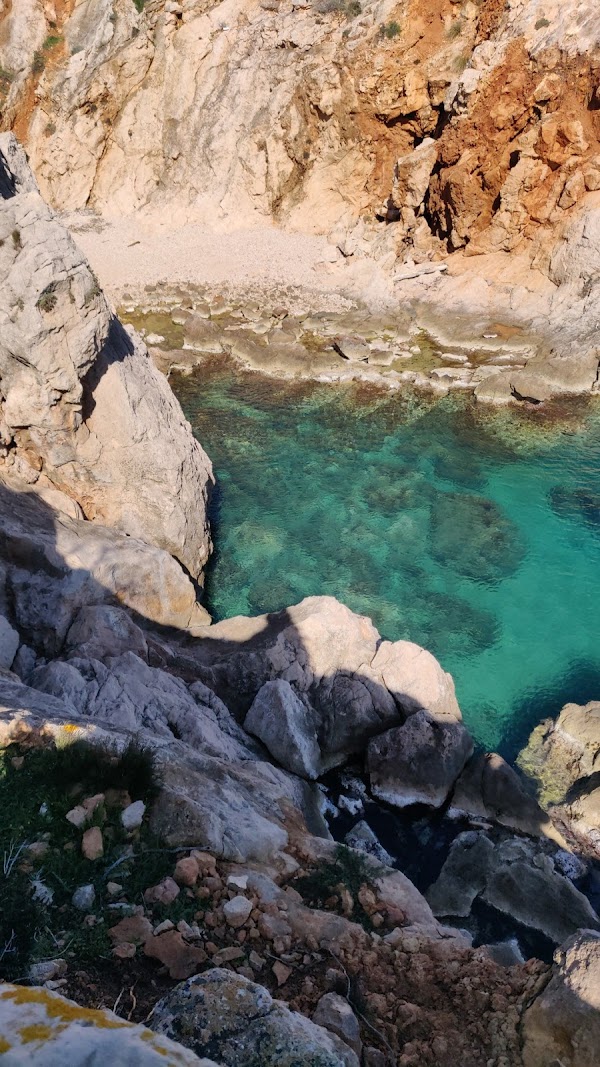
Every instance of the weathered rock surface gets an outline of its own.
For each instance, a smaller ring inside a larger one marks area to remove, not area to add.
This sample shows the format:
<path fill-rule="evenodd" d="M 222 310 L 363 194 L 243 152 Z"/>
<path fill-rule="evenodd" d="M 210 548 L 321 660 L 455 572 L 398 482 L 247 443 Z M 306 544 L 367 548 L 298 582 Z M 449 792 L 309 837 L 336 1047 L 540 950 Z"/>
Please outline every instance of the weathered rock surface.
<path fill-rule="evenodd" d="M 531 841 L 517 838 L 494 841 L 483 832 L 468 831 L 456 837 L 440 875 L 426 895 L 435 915 L 467 917 L 470 913 L 472 904 L 477 897 L 525 925 L 541 932 L 558 944 L 581 928 L 600 929 L 600 920 L 587 899 L 556 867 L 551 856 L 543 852 Z"/>
<path fill-rule="evenodd" d="M 197 604 L 195 587 L 176 561 L 165 551 L 101 525 L 70 517 L 42 499 L 34 490 L 22 491 L 22 483 L 3 484 L 0 480 L 0 564 L 4 564 L 0 577 L 10 598 L 16 625 L 25 642 L 47 655 L 55 655 L 60 651 L 68 631 L 81 607 L 97 604 L 125 605 L 146 621 L 183 628 L 206 621 L 206 612 Z"/>
<path fill-rule="evenodd" d="M 473 751 L 473 742 L 466 728 L 459 722 L 438 722 L 425 711 L 419 711 L 409 717 L 403 725 L 384 732 L 369 742 L 367 757 L 367 769 L 373 794 L 398 808 L 421 803 L 437 808 L 443 804 Z"/>
<path fill-rule="evenodd" d="M 359 1061 L 355 1053 L 336 1036 L 273 999 L 265 988 L 239 975 L 216 968 L 189 980 L 172 991 L 156 1005 L 149 1020 L 152 1029 L 182 1043 L 200 1055 L 214 1056 L 229 1067 L 308 1067 L 358 1067 Z"/>
<path fill-rule="evenodd" d="M 567 940 L 555 954 L 555 963 L 551 980 L 524 1015 L 522 1029 L 524 1067 L 546 1067 L 554 1062 L 568 1067 L 595 1067 L 598 1061 L 598 1049 L 600 1045 L 600 935 L 590 930 L 582 930 Z"/>
<path fill-rule="evenodd" d="M 321 997 L 317 1005 L 316 1011 L 313 1015 L 313 1022 L 335 1034 L 349 1046 L 360 1057 L 362 1050 L 362 1042 L 360 1036 L 360 1028 L 358 1020 L 347 1000 L 336 993 L 329 993 Z"/>
<path fill-rule="evenodd" d="M 546 836 L 563 845 L 564 840 L 547 815 L 533 797 L 526 790 L 517 773 L 496 753 L 477 753 L 469 761 L 456 783 L 452 797 L 452 808 L 457 811 L 488 819 L 528 835 L 537 836 Z"/>
<path fill-rule="evenodd" d="M 194 670 L 245 724 L 287 768 L 310 778 L 343 761 L 350 754 L 364 749 L 368 739 L 425 707 L 435 722 L 456 724 L 461 718 L 452 680 L 430 653 L 409 642 L 382 642 L 370 620 L 355 614 L 331 597 L 308 597 L 299 604 L 270 615 L 229 619 L 200 632 L 200 639 L 180 653 L 173 653 L 171 669 Z"/>
<path fill-rule="evenodd" d="M 128 1023 L 110 1011 L 84 1008 L 45 988 L 27 987 L 3 984 L 0 988 L 0 1053 L 7 1065 L 25 1062 L 46 1067 L 88 1067 L 112 1062 L 127 1067 L 157 1067 L 164 1063 L 193 1067 L 219 1067 L 213 1061 L 199 1058 L 190 1050 L 163 1036 L 159 1037 L 145 1026 Z"/>
<path fill-rule="evenodd" d="M 229 746 L 230 738 L 224 734 L 220 757 L 204 754 L 202 736 L 202 709 L 195 705 L 200 728 L 194 735 L 199 748 L 176 739 L 164 722 L 155 731 L 151 714 L 144 726 L 142 705 L 136 705 L 141 724 L 129 732 L 120 725 L 118 706 L 112 721 L 78 714 L 71 699 L 64 699 L 8 678 L 0 678 L 0 743 L 5 745 L 31 734 L 57 738 L 59 743 L 84 737 L 90 743 L 111 751 L 120 751 L 133 740 L 154 752 L 161 780 L 161 790 L 151 812 L 151 826 L 171 847 L 203 845 L 227 859 L 240 862 L 250 859 L 266 860 L 288 843 L 287 819 L 296 828 L 306 823 L 313 832 L 327 834 L 326 828 L 318 811 L 317 799 L 309 785 L 247 754 L 237 757 Z M 79 677 L 71 691 L 80 699 L 85 699 L 86 689 L 80 687 L 81 674 L 70 664 L 55 661 L 42 669 L 57 691 L 64 683 L 67 671 L 72 671 L 71 679 Z M 150 710 L 152 700 L 161 700 L 160 690 L 146 690 Z M 218 737 L 214 722 L 209 717 L 207 729 L 216 745 Z M 109 684 L 106 696 L 108 708 L 112 707 Z M 93 669 L 104 669 L 102 664 L 90 660 Z M 168 690 L 163 699 L 168 702 Z"/>
<path fill-rule="evenodd" d="M 0 167 L 6 175 L 0 206 L 0 374 L 2 381 L 0 468 L 13 471 L 30 483 L 60 490 L 72 498 L 87 518 L 158 547 L 175 557 L 199 580 L 210 549 L 206 510 L 212 479 L 211 463 L 195 439 L 164 377 L 154 367 L 140 339 L 123 328 L 108 305 L 88 265 L 64 226 L 42 200 L 28 172 L 24 154 L 11 134 L 0 134 Z"/>
<path fill-rule="evenodd" d="M 584 706 L 566 704 L 556 721 L 546 720 L 533 731 L 525 748 L 518 757 L 518 764 L 524 772 L 532 777 L 538 786 L 540 802 L 560 827 L 573 834 L 586 849 L 600 857 L 600 715 L 600 702 L 591 702 Z"/>

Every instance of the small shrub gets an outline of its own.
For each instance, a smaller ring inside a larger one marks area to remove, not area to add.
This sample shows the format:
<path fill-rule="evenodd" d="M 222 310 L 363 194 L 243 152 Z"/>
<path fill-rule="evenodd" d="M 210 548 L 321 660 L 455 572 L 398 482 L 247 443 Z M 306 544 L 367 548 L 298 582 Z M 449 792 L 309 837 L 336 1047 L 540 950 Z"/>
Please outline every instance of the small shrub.
<path fill-rule="evenodd" d="M 389 23 L 381 25 L 379 33 L 382 38 L 392 39 L 398 36 L 401 31 L 400 25 L 395 21 L 390 21 Z"/>
<path fill-rule="evenodd" d="M 16 249 L 21 249 L 22 245 L 22 241 L 20 231 L 16 229 L 12 231 L 12 238 L 13 244 Z"/>
<path fill-rule="evenodd" d="M 134 5 L 139 13 L 143 12 L 146 0 L 133 0 Z"/>
<path fill-rule="evenodd" d="M 56 125 L 52 122 L 48 122 L 45 127 L 45 132 L 44 130 L 46 136 L 53 136 L 56 132 Z"/>
<path fill-rule="evenodd" d="M 542 17 L 536 21 L 535 26 L 536 30 L 550 26 L 550 22 L 546 17 Z"/>
<path fill-rule="evenodd" d="M 43 43 L 43 47 L 44 51 L 48 51 L 52 49 L 62 42 L 63 38 L 59 35 L 48 35 Z"/>
<path fill-rule="evenodd" d="M 0 93 L 8 93 L 11 85 L 14 79 L 14 74 L 10 72 L 5 69 L 0 65 Z"/>
<path fill-rule="evenodd" d="M 362 10 L 361 5 L 357 0 L 349 0 L 346 7 L 346 12 L 348 17 L 352 18 L 356 17 L 361 14 Z"/>
<path fill-rule="evenodd" d="M 34 53 L 32 65 L 32 72 L 36 75 L 40 74 L 44 71 L 45 67 L 46 60 L 44 55 L 42 51 L 36 50 Z"/>
<path fill-rule="evenodd" d="M 470 60 L 470 55 L 460 55 L 454 60 L 452 65 L 454 70 L 459 74 L 460 74 L 466 69 L 469 64 Z"/>
<path fill-rule="evenodd" d="M 337 12 L 342 13 L 345 9 L 345 0 L 316 0 L 314 7 L 315 11 L 321 14 L 325 14 Z"/>
<path fill-rule="evenodd" d="M 321 906 L 339 891 L 340 885 L 344 886 L 353 897 L 354 905 L 352 917 L 368 929 L 372 928 L 371 920 L 358 900 L 358 893 L 362 885 L 371 886 L 373 882 L 373 868 L 361 854 L 343 845 L 338 845 L 333 860 L 323 864 L 294 882 L 294 887 L 313 906 Z"/>
<path fill-rule="evenodd" d="M 42 312 L 47 313 L 53 311 L 57 303 L 57 297 L 52 286 L 48 286 L 40 295 L 37 301 L 37 306 Z"/>
<path fill-rule="evenodd" d="M 447 31 L 447 37 L 451 40 L 455 39 L 462 34 L 464 28 L 464 24 L 463 20 L 459 18 L 452 22 L 449 27 Z"/>

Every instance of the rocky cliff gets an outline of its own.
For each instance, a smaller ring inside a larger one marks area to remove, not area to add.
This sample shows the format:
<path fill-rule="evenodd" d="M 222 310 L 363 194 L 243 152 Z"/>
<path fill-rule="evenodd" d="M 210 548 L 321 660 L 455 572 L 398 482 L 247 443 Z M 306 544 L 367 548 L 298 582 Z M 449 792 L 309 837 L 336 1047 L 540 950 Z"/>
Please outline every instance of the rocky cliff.
<path fill-rule="evenodd" d="M 356 0 L 248 0 L 210 5 L 203 0 L 117 0 L 5 3 L 0 11 L 0 102 L 3 127 L 14 129 L 27 147 L 44 196 L 58 209 L 90 208 L 110 219 L 141 212 L 146 225 L 204 222 L 219 230 L 271 222 L 305 232 L 329 234 L 342 287 L 349 279 L 342 269 L 362 264 L 358 284 L 367 292 L 374 267 L 397 281 L 396 294 L 404 304 L 424 304 L 440 325 L 456 312 L 535 330 L 539 352 L 527 369 L 501 369 L 477 391 L 483 400 L 544 399 L 560 391 L 589 391 L 595 386 L 598 364 L 595 320 L 600 183 L 599 97 L 600 33 L 593 0 L 584 3 L 529 0 L 470 2 L 438 0 L 426 8 L 412 0 L 361 4 Z M 448 278 L 421 271 L 448 262 Z"/>
<path fill-rule="evenodd" d="M 0 136 L 0 464 L 3 470 L 46 492 L 46 498 L 77 518 L 84 517 L 164 549 L 178 560 L 198 582 L 211 548 L 206 513 L 212 478 L 210 461 L 195 440 L 164 378 L 155 369 L 141 340 L 121 327 L 89 267 L 66 230 L 40 196 L 24 154 L 11 134 Z"/>

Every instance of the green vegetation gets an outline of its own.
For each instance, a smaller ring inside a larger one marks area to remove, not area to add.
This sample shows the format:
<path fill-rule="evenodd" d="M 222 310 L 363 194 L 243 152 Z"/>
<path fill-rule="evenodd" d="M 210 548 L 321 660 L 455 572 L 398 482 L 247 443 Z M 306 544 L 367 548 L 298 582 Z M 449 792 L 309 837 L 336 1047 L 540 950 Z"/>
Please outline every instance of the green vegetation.
<path fill-rule="evenodd" d="M 37 306 L 42 312 L 47 313 L 52 312 L 56 306 L 57 302 L 57 297 L 52 285 L 50 285 L 41 293 L 37 301 Z"/>
<path fill-rule="evenodd" d="M 22 243 L 20 231 L 16 229 L 12 231 L 12 238 L 13 244 L 16 249 L 20 249 L 22 247 Z"/>
<path fill-rule="evenodd" d="M 158 784 L 153 755 L 133 744 L 120 755 L 103 752 L 82 741 L 59 746 L 28 748 L 14 744 L 0 751 L 0 901 L 0 978 L 15 980 L 26 978 L 30 963 L 60 957 L 83 962 L 111 954 L 107 929 L 120 919 L 119 913 L 107 908 L 105 884 L 113 878 L 123 884 L 128 900 L 139 904 L 141 892 L 173 870 L 173 854 L 144 827 L 127 834 L 119 820 L 123 804 L 141 798 L 146 804 L 155 796 Z M 81 851 L 82 830 L 66 820 L 66 813 L 87 797 L 104 792 L 105 802 L 97 806 L 84 826 L 101 825 L 105 853 L 99 861 L 86 860 Z M 97 894 L 92 916 L 86 917 L 71 904 L 75 888 L 92 883 Z"/>
<path fill-rule="evenodd" d="M 44 71 L 45 67 L 46 59 L 43 52 L 40 50 L 36 50 L 34 53 L 32 65 L 32 71 L 34 75 L 40 74 Z"/>
<path fill-rule="evenodd" d="M 356 0 L 316 0 L 314 7 L 315 11 L 321 14 L 337 13 L 346 15 L 349 18 L 353 18 L 360 14 L 362 10 L 360 3 Z"/>
<path fill-rule="evenodd" d="M 141 13 L 144 9 L 145 4 L 146 0 L 133 0 L 134 5 L 139 13 Z"/>
<path fill-rule="evenodd" d="M 550 22 L 546 17 L 542 17 L 536 21 L 535 26 L 536 30 L 550 26 Z"/>
<path fill-rule="evenodd" d="M 462 34 L 464 27 L 464 21 L 460 18 L 452 22 L 449 27 L 447 31 L 447 37 L 451 40 L 455 39 Z"/>
<path fill-rule="evenodd" d="M 452 65 L 454 70 L 459 74 L 463 72 L 468 66 L 470 61 L 470 55 L 464 54 L 457 57 L 454 61 Z"/>
<path fill-rule="evenodd" d="M 45 40 L 42 47 L 43 47 L 44 51 L 48 51 L 52 49 L 62 42 L 63 38 L 59 35 L 48 35 Z"/>
<path fill-rule="evenodd" d="M 8 71 L 0 65 L 0 97 L 8 94 L 11 85 L 14 79 L 14 75 L 12 72 Z"/>
<path fill-rule="evenodd" d="M 309 905 L 315 907 L 339 907 L 340 901 L 339 894 L 346 889 L 352 898 L 352 909 L 350 917 L 369 931 L 372 927 L 371 919 L 357 898 L 361 887 L 370 887 L 373 883 L 373 866 L 365 857 L 358 852 L 338 843 L 333 861 L 326 862 L 309 873 L 296 879 L 293 886 Z"/>
<path fill-rule="evenodd" d="M 381 25 L 379 32 L 380 37 L 390 39 L 397 37 L 401 31 L 400 25 L 395 21 L 390 21 L 389 23 Z"/>

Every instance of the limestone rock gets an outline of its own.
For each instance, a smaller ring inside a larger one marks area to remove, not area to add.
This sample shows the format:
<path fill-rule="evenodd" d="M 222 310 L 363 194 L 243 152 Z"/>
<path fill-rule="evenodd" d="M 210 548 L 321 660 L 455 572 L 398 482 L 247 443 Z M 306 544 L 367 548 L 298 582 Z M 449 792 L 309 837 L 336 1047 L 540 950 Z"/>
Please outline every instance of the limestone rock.
<path fill-rule="evenodd" d="M 395 203 L 401 208 L 406 207 L 416 209 L 420 207 L 427 191 L 430 179 L 437 157 L 437 147 L 435 141 L 431 138 L 425 138 L 418 147 L 398 160 L 395 169 L 392 195 Z"/>
<path fill-rule="evenodd" d="M 525 1013 L 522 1025 L 524 1067 L 545 1067 L 549 1064 L 559 1063 L 567 1067 L 595 1067 L 598 1061 L 598 1049 L 600 1045 L 600 935 L 590 930 L 582 930 L 570 937 L 556 953 L 552 978 Z"/>
<path fill-rule="evenodd" d="M 546 720 L 533 731 L 525 748 L 518 756 L 518 765 L 536 781 L 542 806 L 547 810 L 552 819 L 568 830 L 595 855 L 600 855 L 600 792 L 596 780 L 597 761 L 600 750 L 600 703 L 593 701 L 584 706 L 566 704 L 556 721 Z"/>
<path fill-rule="evenodd" d="M 289 682 L 280 679 L 266 683 L 259 691 L 244 721 L 244 728 L 262 741 L 275 759 L 289 770 L 303 777 L 314 779 L 318 777 L 320 770 L 320 752 L 315 725 L 307 708 L 296 695 Z"/>
<path fill-rule="evenodd" d="M 328 993 L 321 997 L 313 1014 L 313 1021 L 338 1036 L 360 1057 L 362 1050 L 362 1045 L 359 1022 L 347 1000 L 336 993 Z"/>
<path fill-rule="evenodd" d="M 537 836 L 544 835 L 560 843 L 564 843 L 561 835 L 554 827 L 548 816 L 525 788 L 517 773 L 496 753 L 477 753 L 470 759 L 456 783 L 452 798 L 452 808 L 479 817 L 486 818 L 526 834 Z"/>
<path fill-rule="evenodd" d="M 2 1036 L 2 1054 L 7 1063 L 27 1062 L 40 1067 L 86 1067 L 91 1064 L 117 1063 L 123 1067 L 158 1067 L 167 1061 L 175 1067 L 218 1067 L 211 1061 L 199 1059 L 194 1053 L 164 1037 L 159 1038 L 142 1024 L 131 1024 L 107 1010 L 84 1008 L 47 989 L 1 984 L 0 989 L 0 1032 Z"/>
<path fill-rule="evenodd" d="M 350 1067 L 358 1067 L 359 1061 L 354 1052 L 334 1035 L 273 999 L 265 988 L 229 971 L 213 969 L 191 979 L 170 992 L 155 1006 L 148 1023 L 157 1032 L 181 1041 L 200 1056 L 207 1053 L 229 1067 Z"/>
<path fill-rule="evenodd" d="M 0 327 L 0 372 L 3 384 L 2 417 L 8 436 L 33 470 L 43 469 L 45 483 L 71 494 L 88 518 L 158 547 L 176 557 L 195 578 L 200 578 L 210 550 L 206 510 L 212 478 L 211 464 L 195 439 L 165 379 L 154 367 L 140 339 L 123 328 L 110 309 L 90 269 L 68 233 L 31 184 L 21 178 L 0 201 Z M 22 177 L 28 166 L 11 133 L 0 135 L 0 163 L 9 176 L 13 165 Z"/>
<path fill-rule="evenodd" d="M 120 819 L 123 827 L 126 831 L 133 831 L 141 826 L 145 813 L 146 807 L 143 801 L 138 800 L 125 807 L 121 813 Z"/>
<path fill-rule="evenodd" d="M 73 894 L 72 901 L 74 907 L 81 911 L 91 911 L 95 900 L 95 890 L 93 885 L 89 884 L 77 888 Z"/>
<path fill-rule="evenodd" d="M 362 750 L 369 738 L 404 720 L 405 716 L 425 707 L 434 719 L 456 723 L 461 717 L 452 680 L 431 654 L 409 642 L 382 642 L 371 621 L 355 614 L 331 597 L 310 597 L 284 611 L 254 618 L 239 617 L 222 621 L 205 630 L 184 657 L 175 653 L 174 663 L 195 671 L 240 719 L 245 717 L 258 693 L 266 683 L 278 680 L 289 684 L 307 711 L 305 719 L 286 686 L 278 686 L 276 693 L 286 692 L 288 705 L 294 708 L 295 727 L 301 722 L 304 750 L 313 753 L 313 723 L 320 751 L 320 772 L 343 762 L 349 754 Z M 276 745 L 279 753 L 284 749 L 281 737 Z M 289 737 L 289 715 L 285 720 Z"/>
<path fill-rule="evenodd" d="M 242 926 L 248 919 L 253 909 L 252 901 L 242 895 L 238 895 L 225 903 L 223 906 L 223 911 L 227 924 L 235 929 Z"/>
<path fill-rule="evenodd" d="M 439 807 L 443 804 L 473 750 L 472 739 L 462 723 L 446 723 L 433 720 L 426 711 L 419 711 L 408 718 L 405 724 L 387 731 L 368 742 L 367 767 L 372 791 L 376 796 L 397 807 L 403 807 L 418 803 Z"/>
<path fill-rule="evenodd" d="M 204 950 L 194 945 L 188 944 L 181 933 L 174 929 L 170 929 L 150 938 L 144 944 L 144 954 L 149 957 L 158 960 L 168 969 L 169 975 L 172 979 L 180 980 L 188 978 L 199 970 L 209 957 Z"/>
<path fill-rule="evenodd" d="M 91 861 L 95 861 L 103 856 L 104 850 L 102 833 L 99 827 L 93 825 L 84 832 L 82 840 L 82 852 L 85 858 Z"/>
<path fill-rule="evenodd" d="M 16 626 L 29 638 L 29 642 L 46 655 L 57 655 L 77 614 L 84 605 L 103 604 L 121 604 L 148 621 L 184 628 L 206 616 L 197 603 L 194 586 L 175 561 L 164 551 L 100 525 L 71 518 L 49 506 L 34 492 L 25 492 L 0 481 L 0 561 L 7 566 L 7 587 L 10 591 Z"/>
<path fill-rule="evenodd" d="M 107 656 L 114 656 L 130 651 L 143 658 L 147 658 L 148 651 L 146 640 L 142 631 L 125 611 L 117 607 L 106 605 L 92 605 L 81 607 L 67 634 L 65 645 L 70 652 L 76 651 L 78 656 L 102 660 Z"/>
<path fill-rule="evenodd" d="M 586 898 L 555 866 L 550 855 L 540 850 L 539 845 L 526 839 L 510 838 L 495 843 L 484 833 L 469 831 L 459 835 L 455 840 L 439 877 L 426 894 L 436 916 L 455 915 L 465 917 L 470 913 L 472 903 L 477 897 L 527 926 L 539 931 L 558 944 L 582 927 L 600 929 L 600 921 Z"/>

